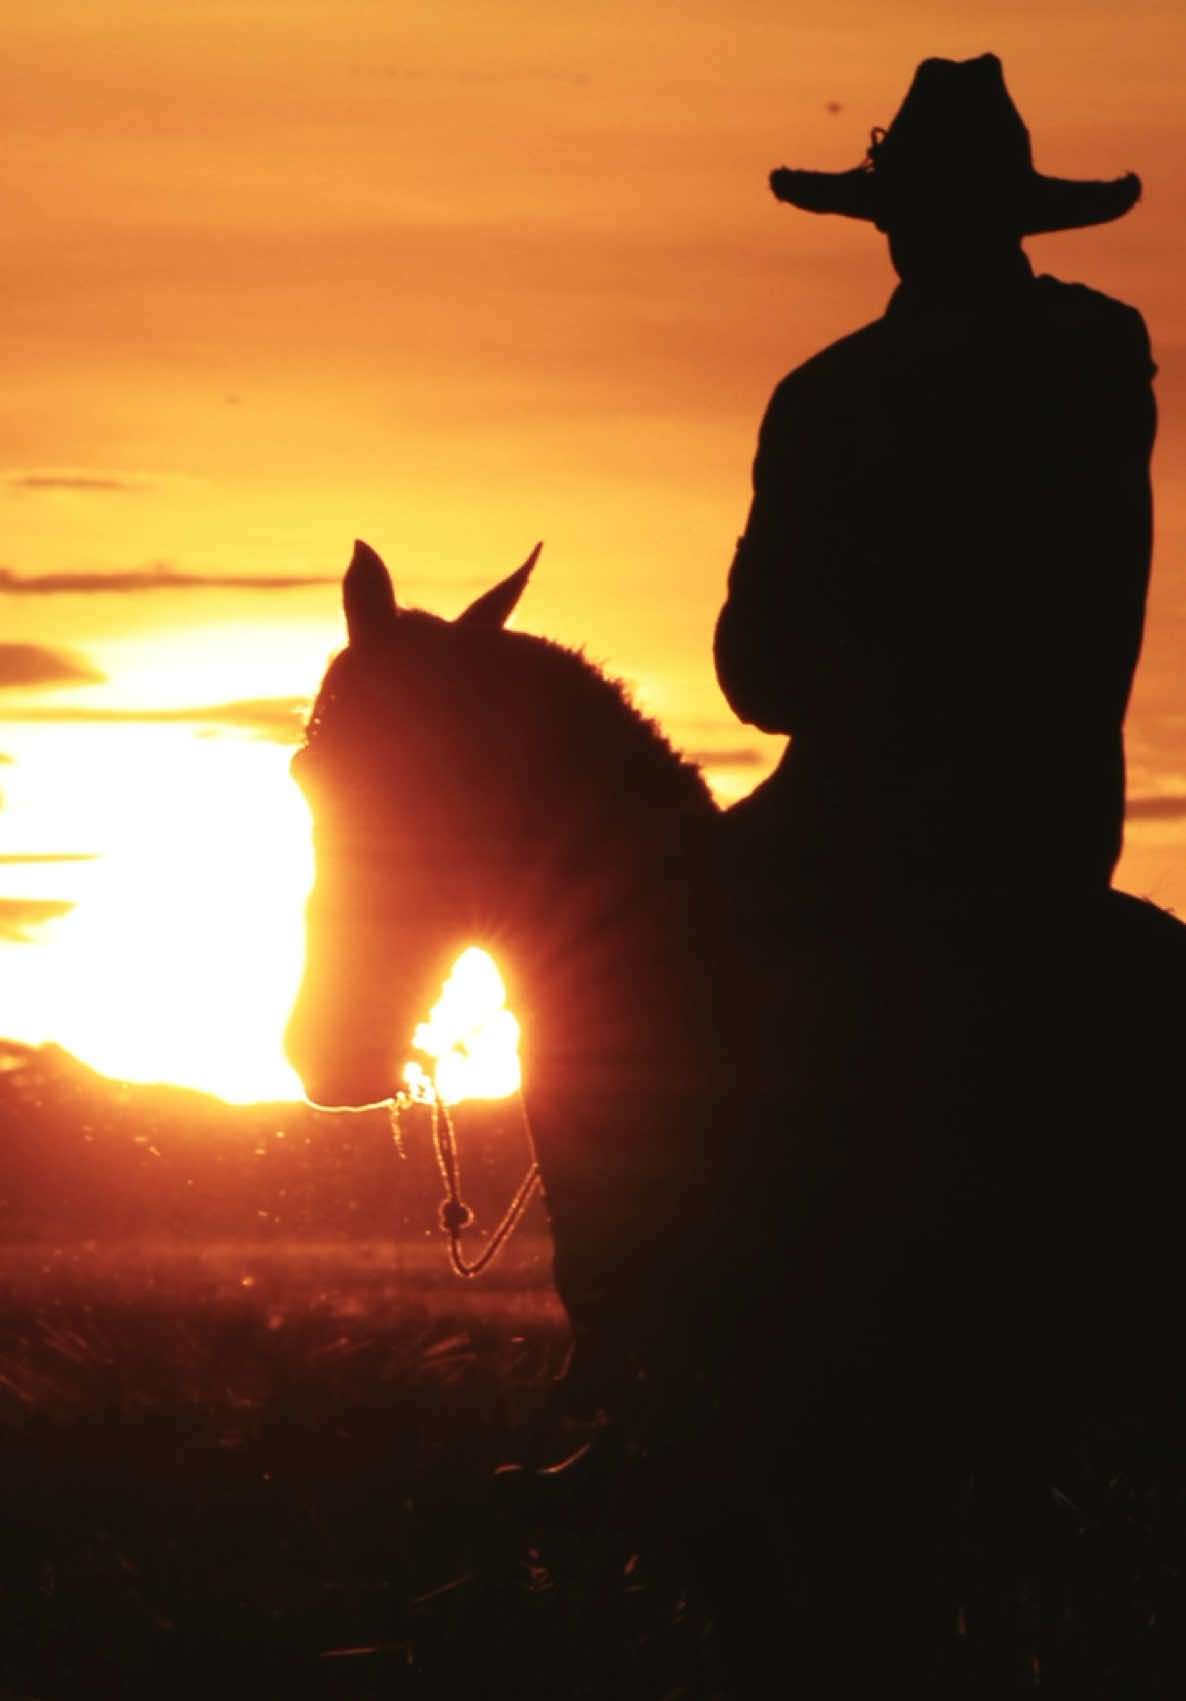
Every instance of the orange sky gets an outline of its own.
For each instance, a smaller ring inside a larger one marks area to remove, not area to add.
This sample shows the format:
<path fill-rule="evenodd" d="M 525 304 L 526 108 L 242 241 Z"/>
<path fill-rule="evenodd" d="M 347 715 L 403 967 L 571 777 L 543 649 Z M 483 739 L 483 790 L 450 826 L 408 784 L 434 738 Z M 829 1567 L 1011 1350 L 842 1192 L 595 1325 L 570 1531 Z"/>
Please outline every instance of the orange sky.
<path fill-rule="evenodd" d="M 384 551 L 406 596 L 449 614 L 544 536 L 547 547 L 520 622 L 577 644 L 635 683 L 677 742 L 707 757 L 723 791 L 745 789 L 777 748 L 733 723 L 714 685 L 708 643 L 734 539 L 744 517 L 753 437 L 769 389 L 798 359 L 880 312 L 893 281 L 883 242 L 871 229 L 779 208 L 764 186 L 771 165 L 855 165 L 872 126 L 890 119 L 921 56 L 999 52 L 1044 171 L 1089 177 L 1140 171 L 1146 198 L 1119 226 L 1032 241 L 1036 266 L 1117 294 L 1145 311 L 1159 363 L 1158 543 L 1149 639 L 1129 731 L 1135 813 L 1121 882 L 1186 912 L 1186 695 L 1177 664 L 1186 630 L 1186 366 L 1181 264 L 1184 11 L 1160 1 L 1037 0 L 1033 5 L 737 0 L 392 4 L 369 0 L 184 0 L 178 4 L 43 0 L 8 19 L 0 81 L 7 227 L 3 261 L 0 563 L 27 591 L 0 590 L 3 642 L 41 647 L 46 688 L 28 683 L 31 653 L 0 652 L 0 753 L 7 854 L 106 849 L 93 808 L 38 792 L 37 762 L 132 764 L 130 729 L 22 721 L 30 711 L 181 709 L 309 693 L 339 632 L 335 581 L 358 534 Z M 83 902 L 65 875 L 0 863 L 0 895 Z M 144 569 L 163 562 L 180 577 L 310 580 L 287 588 L 144 587 Z M 293 722 L 292 703 L 220 723 L 223 745 Z M 19 982 L 39 947 L 31 942 L 4 952 L 3 970 Z M 44 576 L 81 574 L 78 595 L 47 590 Z M 194 726 L 170 722 L 177 752 L 194 744 Z"/>

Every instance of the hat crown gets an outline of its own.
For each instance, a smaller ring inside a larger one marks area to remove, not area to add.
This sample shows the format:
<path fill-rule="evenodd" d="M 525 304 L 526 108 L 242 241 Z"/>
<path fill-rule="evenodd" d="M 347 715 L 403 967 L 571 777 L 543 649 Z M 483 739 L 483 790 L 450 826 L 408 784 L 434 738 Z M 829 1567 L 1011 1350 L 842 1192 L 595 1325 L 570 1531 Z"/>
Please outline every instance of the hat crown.
<path fill-rule="evenodd" d="M 876 134 L 869 154 L 879 179 L 931 177 L 941 179 L 977 177 L 1020 181 L 1033 171 L 1029 133 L 1005 85 L 1001 61 L 992 53 L 964 62 L 931 57 L 920 64 L 901 107 L 886 132 Z"/>
<path fill-rule="evenodd" d="M 886 132 L 875 132 L 869 154 L 875 222 L 883 229 L 930 218 L 941 206 L 947 221 L 975 218 L 980 224 L 1017 225 L 1020 193 L 1034 175 L 1029 133 L 1005 86 L 1001 64 L 994 54 L 962 62 L 936 58 L 923 61 L 898 112 Z"/>

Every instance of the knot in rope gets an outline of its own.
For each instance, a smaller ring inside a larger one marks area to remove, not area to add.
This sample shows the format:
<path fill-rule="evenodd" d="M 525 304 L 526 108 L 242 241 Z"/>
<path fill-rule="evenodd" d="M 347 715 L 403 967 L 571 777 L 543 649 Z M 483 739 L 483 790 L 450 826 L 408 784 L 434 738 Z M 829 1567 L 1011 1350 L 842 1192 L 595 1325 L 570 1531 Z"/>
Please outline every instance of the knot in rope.
<path fill-rule="evenodd" d="M 441 1201 L 439 1214 L 441 1227 L 451 1235 L 455 1235 L 474 1221 L 474 1214 L 470 1206 L 458 1198 L 448 1197 Z"/>

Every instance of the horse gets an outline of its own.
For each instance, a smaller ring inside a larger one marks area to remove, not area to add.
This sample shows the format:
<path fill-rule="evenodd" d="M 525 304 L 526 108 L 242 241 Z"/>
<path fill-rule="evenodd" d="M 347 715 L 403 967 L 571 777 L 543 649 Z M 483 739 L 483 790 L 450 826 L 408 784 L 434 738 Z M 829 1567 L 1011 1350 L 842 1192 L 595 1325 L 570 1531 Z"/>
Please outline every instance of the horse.
<path fill-rule="evenodd" d="M 697 1263 L 698 1203 L 713 1185 L 712 1158 L 730 1121 L 728 1071 L 712 1016 L 720 999 L 707 969 L 706 931 L 718 927 L 702 868 L 718 813 L 703 779 L 613 685 L 571 650 L 503 627 L 531 573 L 531 561 L 451 622 L 397 606 L 380 558 L 360 542 L 343 585 L 349 644 L 329 667 L 291 771 L 313 807 L 317 876 L 307 910 L 307 968 L 286 1035 L 288 1051 L 312 1101 L 336 1107 L 385 1102 L 397 1092 L 411 1037 L 461 948 L 476 943 L 494 956 L 521 1024 L 525 1096 L 554 1234 L 556 1283 L 575 1330 L 574 1380 L 594 1381 L 592 1366 L 630 1380 L 643 1365 L 645 1329 L 667 1330 L 671 1307 L 660 1297 L 678 1264 L 683 1282 Z"/>
<path fill-rule="evenodd" d="M 450 621 L 400 604 L 380 556 L 359 541 L 343 582 L 347 645 L 330 663 L 291 770 L 313 811 L 316 874 L 306 913 L 306 967 L 287 1031 L 287 1051 L 312 1101 L 342 1108 L 386 1102 L 396 1095 L 412 1035 L 461 949 L 476 943 L 495 956 L 522 1027 L 524 1094 L 553 1233 L 556 1283 L 575 1341 L 565 1409 L 610 1414 L 645 1452 L 677 1460 L 675 1501 L 696 1502 L 694 1545 L 730 1630 L 740 1690 L 761 1687 L 751 1650 L 782 1632 L 789 1599 L 799 1600 L 797 1669 L 828 1695 L 856 1679 L 839 1655 L 855 1567 L 881 1605 L 879 1671 L 932 1556 L 919 1483 L 966 1470 L 977 1449 L 995 1450 L 1007 1478 L 1033 1428 L 1050 1433 L 1073 1404 L 1151 1387 L 1166 1370 L 1161 1336 L 1181 1296 L 1166 1146 L 1157 1133 L 1186 1005 L 1186 927 L 1121 893 L 1064 901 L 1047 890 L 973 905 L 888 901 L 883 892 L 796 892 L 752 802 L 720 811 L 701 776 L 616 685 L 575 650 L 507 627 L 539 552 Z M 741 1543 L 751 1557 L 743 1588 L 722 1556 Z"/>

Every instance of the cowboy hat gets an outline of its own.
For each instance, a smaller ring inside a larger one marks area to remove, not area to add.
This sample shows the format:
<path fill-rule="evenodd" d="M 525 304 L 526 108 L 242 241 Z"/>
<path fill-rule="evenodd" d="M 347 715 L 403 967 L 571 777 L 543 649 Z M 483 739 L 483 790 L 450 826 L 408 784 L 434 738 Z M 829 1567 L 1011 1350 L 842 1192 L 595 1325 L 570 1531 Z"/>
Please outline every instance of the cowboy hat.
<path fill-rule="evenodd" d="M 1125 214 L 1141 195 L 1140 179 L 1132 173 L 1111 181 L 1069 180 L 1042 175 L 1034 169 L 1028 132 L 1006 88 L 999 58 L 988 53 L 964 62 L 933 58 L 922 61 L 899 111 L 886 131 L 874 130 L 867 158 L 858 168 L 834 173 L 781 168 L 771 173 L 770 185 L 777 198 L 808 211 L 832 213 L 872 221 L 884 232 L 910 222 L 964 219 L 1001 222 L 1023 236 L 1108 222 Z"/>

